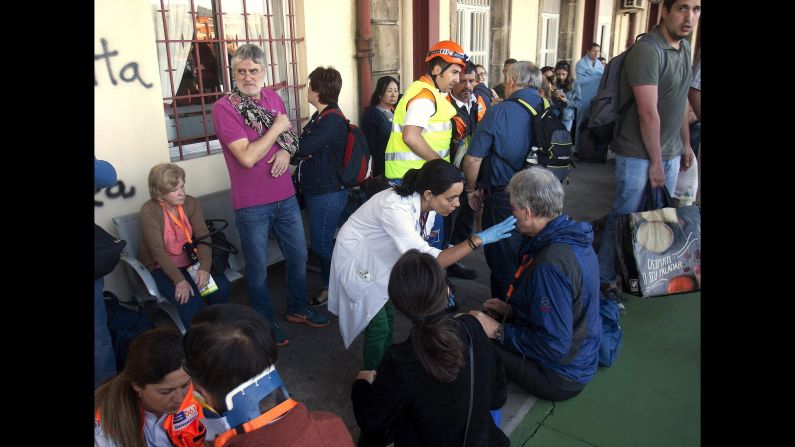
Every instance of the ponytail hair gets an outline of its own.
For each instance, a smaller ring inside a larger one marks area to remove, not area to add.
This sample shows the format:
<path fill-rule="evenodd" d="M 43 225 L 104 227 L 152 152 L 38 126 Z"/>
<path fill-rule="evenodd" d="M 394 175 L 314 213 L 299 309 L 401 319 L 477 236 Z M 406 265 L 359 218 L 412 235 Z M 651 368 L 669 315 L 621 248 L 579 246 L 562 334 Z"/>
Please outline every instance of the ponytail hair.
<path fill-rule="evenodd" d="M 464 354 L 464 346 L 449 316 L 444 309 L 447 303 L 448 289 L 445 273 L 432 255 L 412 249 L 401 256 L 392 269 L 388 287 L 389 296 L 396 308 L 412 320 L 413 324 L 410 335 L 414 352 L 424 370 L 431 376 L 441 382 L 449 383 L 455 380 L 461 368 L 465 365 Z"/>
<path fill-rule="evenodd" d="M 394 187 L 395 192 L 403 197 L 409 196 L 416 192 L 422 194 L 425 190 L 430 190 L 433 195 L 438 195 L 448 190 L 453 184 L 464 181 L 463 172 L 443 159 L 435 159 L 425 163 L 421 168 L 408 170 L 403 177 L 402 184 Z"/>

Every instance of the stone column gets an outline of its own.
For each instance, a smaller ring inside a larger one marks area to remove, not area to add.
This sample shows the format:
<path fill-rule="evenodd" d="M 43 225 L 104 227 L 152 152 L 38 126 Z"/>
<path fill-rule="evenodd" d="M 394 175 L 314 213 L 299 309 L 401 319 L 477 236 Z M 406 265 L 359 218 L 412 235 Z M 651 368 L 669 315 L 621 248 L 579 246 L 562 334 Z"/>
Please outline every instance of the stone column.
<path fill-rule="evenodd" d="M 408 85 L 399 77 L 401 52 L 400 43 L 400 27 L 399 23 L 400 13 L 400 0 L 371 0 L 371 26 L 374 54 L 372 62 L 372 85 L 374 89 L 378 79 L 386 75 L 393 76 L 401 82 L 401 92 Z"/>
<path fill-rule="evenodd" d="M 558 50 L 557 49 L 558 60 L 567 59 L 570 54 L 577 54 L 580 50 L 572 50 L 577 44 L 574 40 L 576 25 L 577 2 L 581 0 L 561 0 L 560 18 L 559 25 Z M 570 61 L 573 66 L 576 60 Z"/>

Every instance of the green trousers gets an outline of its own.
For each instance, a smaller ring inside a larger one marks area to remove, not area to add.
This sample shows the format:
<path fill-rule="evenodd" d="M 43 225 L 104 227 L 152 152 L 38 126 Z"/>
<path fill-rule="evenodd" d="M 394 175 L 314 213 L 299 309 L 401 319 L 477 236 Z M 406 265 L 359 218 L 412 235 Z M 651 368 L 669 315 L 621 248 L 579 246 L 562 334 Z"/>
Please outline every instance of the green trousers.
<path fill-rule="evenodd" d="M 380 364 L 383 357 L 387 349 L 392 345 L 393 339 L 393 321 L 395 309 L 391 301 L 388 301 L 371 320 L 365 330 L 363 352 L 363 370 L 376 370 Z"/>

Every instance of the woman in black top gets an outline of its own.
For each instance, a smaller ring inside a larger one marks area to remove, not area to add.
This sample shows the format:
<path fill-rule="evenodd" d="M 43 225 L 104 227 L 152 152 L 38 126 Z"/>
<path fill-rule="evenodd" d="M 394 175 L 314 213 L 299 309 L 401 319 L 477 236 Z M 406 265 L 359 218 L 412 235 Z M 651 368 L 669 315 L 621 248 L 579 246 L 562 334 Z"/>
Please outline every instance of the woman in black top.
<path fill-rule="evenodd" d="M 376 88 L 371 97 L 370 106 L 363 113 L 360 123 L 360 127 L 365 135 L 372 158 L 372 176 L 383 175 L 385 161 L 384 157 L 385 151 L 392 129 L 392 122 L 394 109 L 399 97 L 399 82 L 391 76 L 382 76 L 377 82 Z"/>
<path fill-rule="evenodd" d="M 394 306 L 412 320 L 413 325 L 409 339 L 389 347 L 377 371 L 360 371 L 352 387 L 352 398 L 355 417 L 362 432 L 358 446 L 384 446 L 391 442 L 396 446 L 509 446 L 509 439 L 495 424 L 488 410 L 503 407 L 507 397 L 506 380 L 501 360 L 476 319 L 468 315 L 453 319 L 444 311 L 449 293 L 444 271 L 433 256 L 413 249 L 406 252 L 395 264 L 390 275 L 388 291 Z M 471 365 L 474 361 L 474 390 L 471 397 Z M 469 343 L 473 348 L 474 360 L 470 356 Z"/>
<path fill-rule="evenodd" d="M 300 187 L 305 199 L 309 222 L 310 248 L 320 260 L 322 287 L 309 302 L 313 305 L 321 305 L 327 301 L 330 266 L 334 243 L 334 235 L 347 200 L 347 189 L 342 182 L 339 172 L 344 155 L 348 129 L 346 120 L 337 103 L 342 84 L 341 74 L 332 67 L 318 67 L 309 75 L 308 96 L 309 103 L 317 109 L 302 131 L 299 143 L 299 149 L 294 155 L 295 159 L 301 160 L 298 170 L 300 181 Z"/>

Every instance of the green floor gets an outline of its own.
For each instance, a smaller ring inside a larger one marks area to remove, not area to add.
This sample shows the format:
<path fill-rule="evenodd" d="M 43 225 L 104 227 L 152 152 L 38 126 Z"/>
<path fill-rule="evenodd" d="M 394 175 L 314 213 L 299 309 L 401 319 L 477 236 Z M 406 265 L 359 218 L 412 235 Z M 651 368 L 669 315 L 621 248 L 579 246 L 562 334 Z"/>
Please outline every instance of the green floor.
<path fill-rule="evenodd" d="M 679 446 L 700 446 L 700 364 L 701 356 L 700 333 L 700 293 L 694 293 L 645 299 L 633 297 L 625 303 L 627 311 L 620 322 L 624 330 L 622 350 L 615 364 L 609 368 L 600 368 L 593 380 L 585 388 L 581 394 L 568 401 L 554 403 L 539 399 L 511 435 L 512 446 Z"/>

